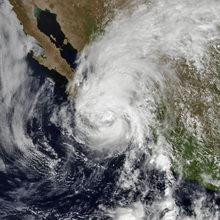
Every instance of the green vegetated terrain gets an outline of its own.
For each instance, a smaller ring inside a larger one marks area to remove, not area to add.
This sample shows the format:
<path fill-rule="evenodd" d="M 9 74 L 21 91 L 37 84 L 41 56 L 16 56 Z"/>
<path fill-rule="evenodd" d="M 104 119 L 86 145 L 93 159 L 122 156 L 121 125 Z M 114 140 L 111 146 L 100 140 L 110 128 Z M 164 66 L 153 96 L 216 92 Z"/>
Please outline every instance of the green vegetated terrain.
<path fill-rule="evenodd" d="M 210 46 L 210 60 L 206 69 L 197 71 L 195 67 L 189 65 L 184 61 L 179 65 L 175 66 L 181 82 L 179 87 L 169 91 L 167 98 L 163 98 L 158 108 L 156 113 L 159 124 L 156 129 L 160 130 L 172 147 L 171 158 L 173 171 L 177 174 L 189 179 L 198 181 L 208 188 L 220 192 L 220 138 L 219 129 L 220 115 L 219 111 L 220 95 L 220 63 L 219 54 L 214 47 Z M 51 12 L 47 9 L 43 12 L 53 14 L 55 20 L 59 15 L 65 22 L 57 25 L 58 29 L 64 28 L 65 35 L 72 39 L 77 39 L 79 42 L 73 45 L 80 51 L 88 43 L 104 32 L 103 31 L 105 24 L 102 23 L 107 13 L 111 12 L 114 7 L 119 8 L 120 4 L 110 8 L 105 6 L 104 2 L 109 2 L 100 0 L 95 2 L 87 1 L 70 1 L 62 2 L 54 0 L 48 2 L 48 6 L 53 5 Z M 37 21 L 33 17 L 38 17 L 43 10 L 35 7 L 35 13 L 27 9 L 39 2 L 16 0 L 9 0 L 24 27 L 25 32 L 33 36 L 44 46 L 46 53 L 42 55 L 40 62 L 44 65 L 53 67 L 54 62 L 57 67 L 59 62 L 63 72 L 60 71 L 61 74 L 72 73 L 67 63 L 60 63 L 60 59 L 56 54 L 56 47 L 52 48 L 46 41 L 47 36 L 41 34 L 35 23 Z M 199 124 L 192 120 L 187 124 L 187 116 L 200 122 L 202 128 L 198 130 Z M 60 10 L 60 14 L 51 13 L 57 8 Z M 206 99 L 212 99 L 208 103 Z M 155 131 L 155 142 L 157 140 Z M 66 24 L 65 29 L 62 25 Z M 68 42 L 69 46 L 73 46 Z"/>
<path fill-rule="evenodd" d="M 176 73 L 179 74 L 180 84 L 176 87 L 174 86 L 164 97 L 159 105 L 156 113 L 158 122 L 160 123 L 159 128 L 169 144 L 172 146 L 172 152 L 170 157 L 173 171 L 177 174 L 192 180 L 196 180 L 209 189 L 220 192 L 220 126 L 220 115 L 219 111 L 220 99 L 220 64 L 218 61 L 219 56 L 217 51 L 212 47 L 210 47 L 211 54 L 211 58 L 205 67 L 205 69 L 198 70 L 193 64 L 187 64 L 182 60 Z"/>
<path fill-rule="evenodd" d="M 219 170 L 220 164 L 220 140 L 218 122 L 215 125 L 215 120 L 211 121 L 209 117 L 206 117 L 206 113 L 211 109 L 214 109 L 218 106 L 215 106 L 219 100 L 220 91 L 217 85 L 219 78 L 219 66 L 216 60 L 216 52 L 212 49 L 214 54 L 212 61 L 210 61 L 208 69 L 205 74 L 209 75 L 203 79 L 198 75 L 202 75 L 202 73 L 197 71 L 193 64 L 189 65 L 184 61 L 178 66 L 177 71 L 182 81 L 185 81 L 180 86 L 181 90 L 173 92 L 176 96 L 166 100 L 163 100 L 161 105 L 158 107 L 157 118 L 162 126 L 161 129 L 168 142 L 172 147 L 172 152 L 171 156 L 172 168 L 175 173 L 191 180 L 196 180 L 208 188 L 220 192 L 220 174 Z M 100 25 L 96 17 L 92 17 L 91 10 L 86 7 L 77 9 L 77 17 L 88 22 L 83 23 L 85 32 L 84 37 L 86 42 L 93 40 L 98 36 L 103 33 L 103 26 Z M 184 113 L 183 109 L 178 108 L 178 104 L 182 103 L 185 109 L 188 109 L 192 117 L 198 116 L 205 129 L 202 130 L 203 134 L 197 134 L 196 124 L 191 123 L 191 129 L 186 124 L 186 118 L 182 117 Z M 215 100 L 212 106 L 207 106 L 201 99 L 202 94 L 206 94 L 205 97 L 212 96 Z M 37 18 L 41 12 L 50 13 L 49 10 L 42 11 L 38 7 L 35 11 L 35 15 Z M 183 88 L 188 89 L 192 94 L 184 99 L 184 95 Z M 61 33 L 60 37 L 64 40 L 64 36 L 58 23 L 57 26 Z M 199 94 L 198 97 L 194 97 L 193 94 Z M 56 19 L 56 15 L 52 14 L 55 21 Z M 51 32 L 55 39 L 57 37 Z M 166 129 L 162 128 L 166 124 Z M 45 34 L 47 33 L 45 29 Z"/>

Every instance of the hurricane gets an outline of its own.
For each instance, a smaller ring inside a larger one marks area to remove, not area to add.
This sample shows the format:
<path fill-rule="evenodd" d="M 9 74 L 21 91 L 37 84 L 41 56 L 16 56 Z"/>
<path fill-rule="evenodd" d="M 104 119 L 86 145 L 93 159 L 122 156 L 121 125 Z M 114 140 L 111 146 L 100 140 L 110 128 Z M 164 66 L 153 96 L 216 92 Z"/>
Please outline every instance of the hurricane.
<path fill-rule="evenodd" d="M 45 219 L 134 220 L 183 220 L 220 219 L 220 183 L 219 168 L 220 164 L 219 135 L 220 117 L 219 113 L 220 97 L 220 2 L 216 0 L 140 0 L 126 1 L 123 8 L 115 10 L 114 16 L 106 17 L 101 25 L 103 31 L 95 36 L 77 56 L 75 77 L 66 84 L 59 83 L 48 75 L 46 70 L 31 57 L 43 55 L 44 48 L 32 37 L 24 33 L 21 25 L 8 1 L 4 0 L 0 2 L 0 178 L 0 218 L 6 220 L 17 219 Z"/>
<path fill-rule="evenodd" d="M 168 93 L 172 90 L 177 90 L 181 80 L 181 73 L 178 69 L 187 64 L 189 64 L 199 71 L 206 69 L 210 59 L 209 48 L 210 44 L 214 43 L 218 44 L 219 37 L 218 26 L 219 19 L 218 12 L 218 2 L 214 2 L 208 7 L 206 1 L 192 2 L 187 1 L 183 2 L 173 1 L 169 2 L 163 1 L 149 2 L 141 3 L 135 2 L 134 6 L 122 12 L 108 25 L 103 36 L 96 42 L 86 47 L 79 59 L 79 64 L 74 81 L 70 86 L 79 88 L 76 100 L 76 110 L 77 135 L 83 142 L 96 148 L 102 147 L 114 149 L 113 145 L 118 147 L 121 145 L 125 146 L 134 140 L 135 144 L 145 145 L 146 139 L 152 139 L 151 131 L 149 127 L 155 125 L 155 116 L 154 112 L 159 99 L 163 98 L 164 93 Z"/>

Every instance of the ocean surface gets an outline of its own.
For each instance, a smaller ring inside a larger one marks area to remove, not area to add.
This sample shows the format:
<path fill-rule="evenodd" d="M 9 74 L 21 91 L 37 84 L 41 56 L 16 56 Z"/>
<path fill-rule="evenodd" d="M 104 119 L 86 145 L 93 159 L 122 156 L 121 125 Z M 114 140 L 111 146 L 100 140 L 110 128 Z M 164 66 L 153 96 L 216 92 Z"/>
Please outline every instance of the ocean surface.
<path fill-rule="evenodd" d="M 220 193 L 218 135 L 219 115 L 218 111 L 220 90 L 218 66 L 220 35 L 220 2 L 213 0 L 132 1 L 127 9 L 118 11 L 114 20 L 107 25 L 104 33 L 84 49 L 74 62 L 76 73 L 74 80 L 68 83 L 60 76 L 49 77 L 47 70 L 38 64 L 30 55 L 39 56 L 44 53 L 42 46 L 32 37 L 25 34 L 22 26 L 8 1 L 0 0 L 0 219 L 5 220 L 157 220 L 220 220 Z M 73 91 L 67 97 L 64 90 Z"/>

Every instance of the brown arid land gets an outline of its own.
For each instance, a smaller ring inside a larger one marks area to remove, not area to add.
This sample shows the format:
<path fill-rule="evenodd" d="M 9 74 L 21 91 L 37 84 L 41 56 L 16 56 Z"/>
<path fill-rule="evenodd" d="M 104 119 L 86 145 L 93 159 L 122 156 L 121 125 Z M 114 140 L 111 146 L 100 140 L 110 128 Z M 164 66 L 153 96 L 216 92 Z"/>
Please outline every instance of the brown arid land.
<path fill-rule="evenodd" d="M 36 8 L 43 10 L 47 9 L 52 13 L 57 15 L 56 19 L 60 26 L 62 31 L 65 35 L 71 45 L 80 52 L 84 47 L 87 44 L 92 40 L 95 34 L 100 34 L 107 23 L 114 17 L 115 9 L 125 8 L 129 6 L 129 2 L 125 0 L 114 1 L 110 0 L 96 0 L 92 1 L 88 0 L 67 0 L 63 1 L 55 0 L 9 0 L 23 27 L 25 33 L 34 37 L 44 48 L 44 56 L 38 57 L 33 57 L 42 65 L 43 65 L 49 69 L 55 69 L 59 73 L 67 77 L 68 81 L 72 79 L 74 75 L 74 69 L 70 67 L 66 60 L 61 57 L 59 49 L 54 45 L 48 37 L 37 28 L 37 21 L 34 13 Z"/>

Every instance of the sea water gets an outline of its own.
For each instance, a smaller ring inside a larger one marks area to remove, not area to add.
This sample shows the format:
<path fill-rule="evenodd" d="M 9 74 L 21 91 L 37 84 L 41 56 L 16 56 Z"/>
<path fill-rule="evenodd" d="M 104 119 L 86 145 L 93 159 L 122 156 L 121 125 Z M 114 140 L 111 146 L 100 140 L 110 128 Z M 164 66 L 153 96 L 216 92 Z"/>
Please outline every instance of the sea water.
<path fill-rule="evenodd" d="M 66 99 L 40 65 L 27 55 L 31 50 L 36 57 L 43 53 L 43 49 L 35 39 L 23 33 L 22 28 L 8 1 L 1 1 L 0 8 L 0 98 L 1 102 L 0 151 L 0 213 L 1 219 L 113 219 L 117 220 L 172 219 L 219 219 L 220 197 L 218 193 L 208 189 L 201 185 L 218 190 L 219 184 L 218 173 L 219 169 L 218 136 L 219 116 L 218 112 L 219 100 L 219 69 L 218 71 L 220 5 L 218 1 L 157 0 L 153 1 L 132 1 L 126 9 L 117 11 L 114 19 L 108 23 L 102 35 L 85 47 L 83 51 L 78 57 L 75 79 L 69 83 L 67 90 L 73 93 Z"/>

